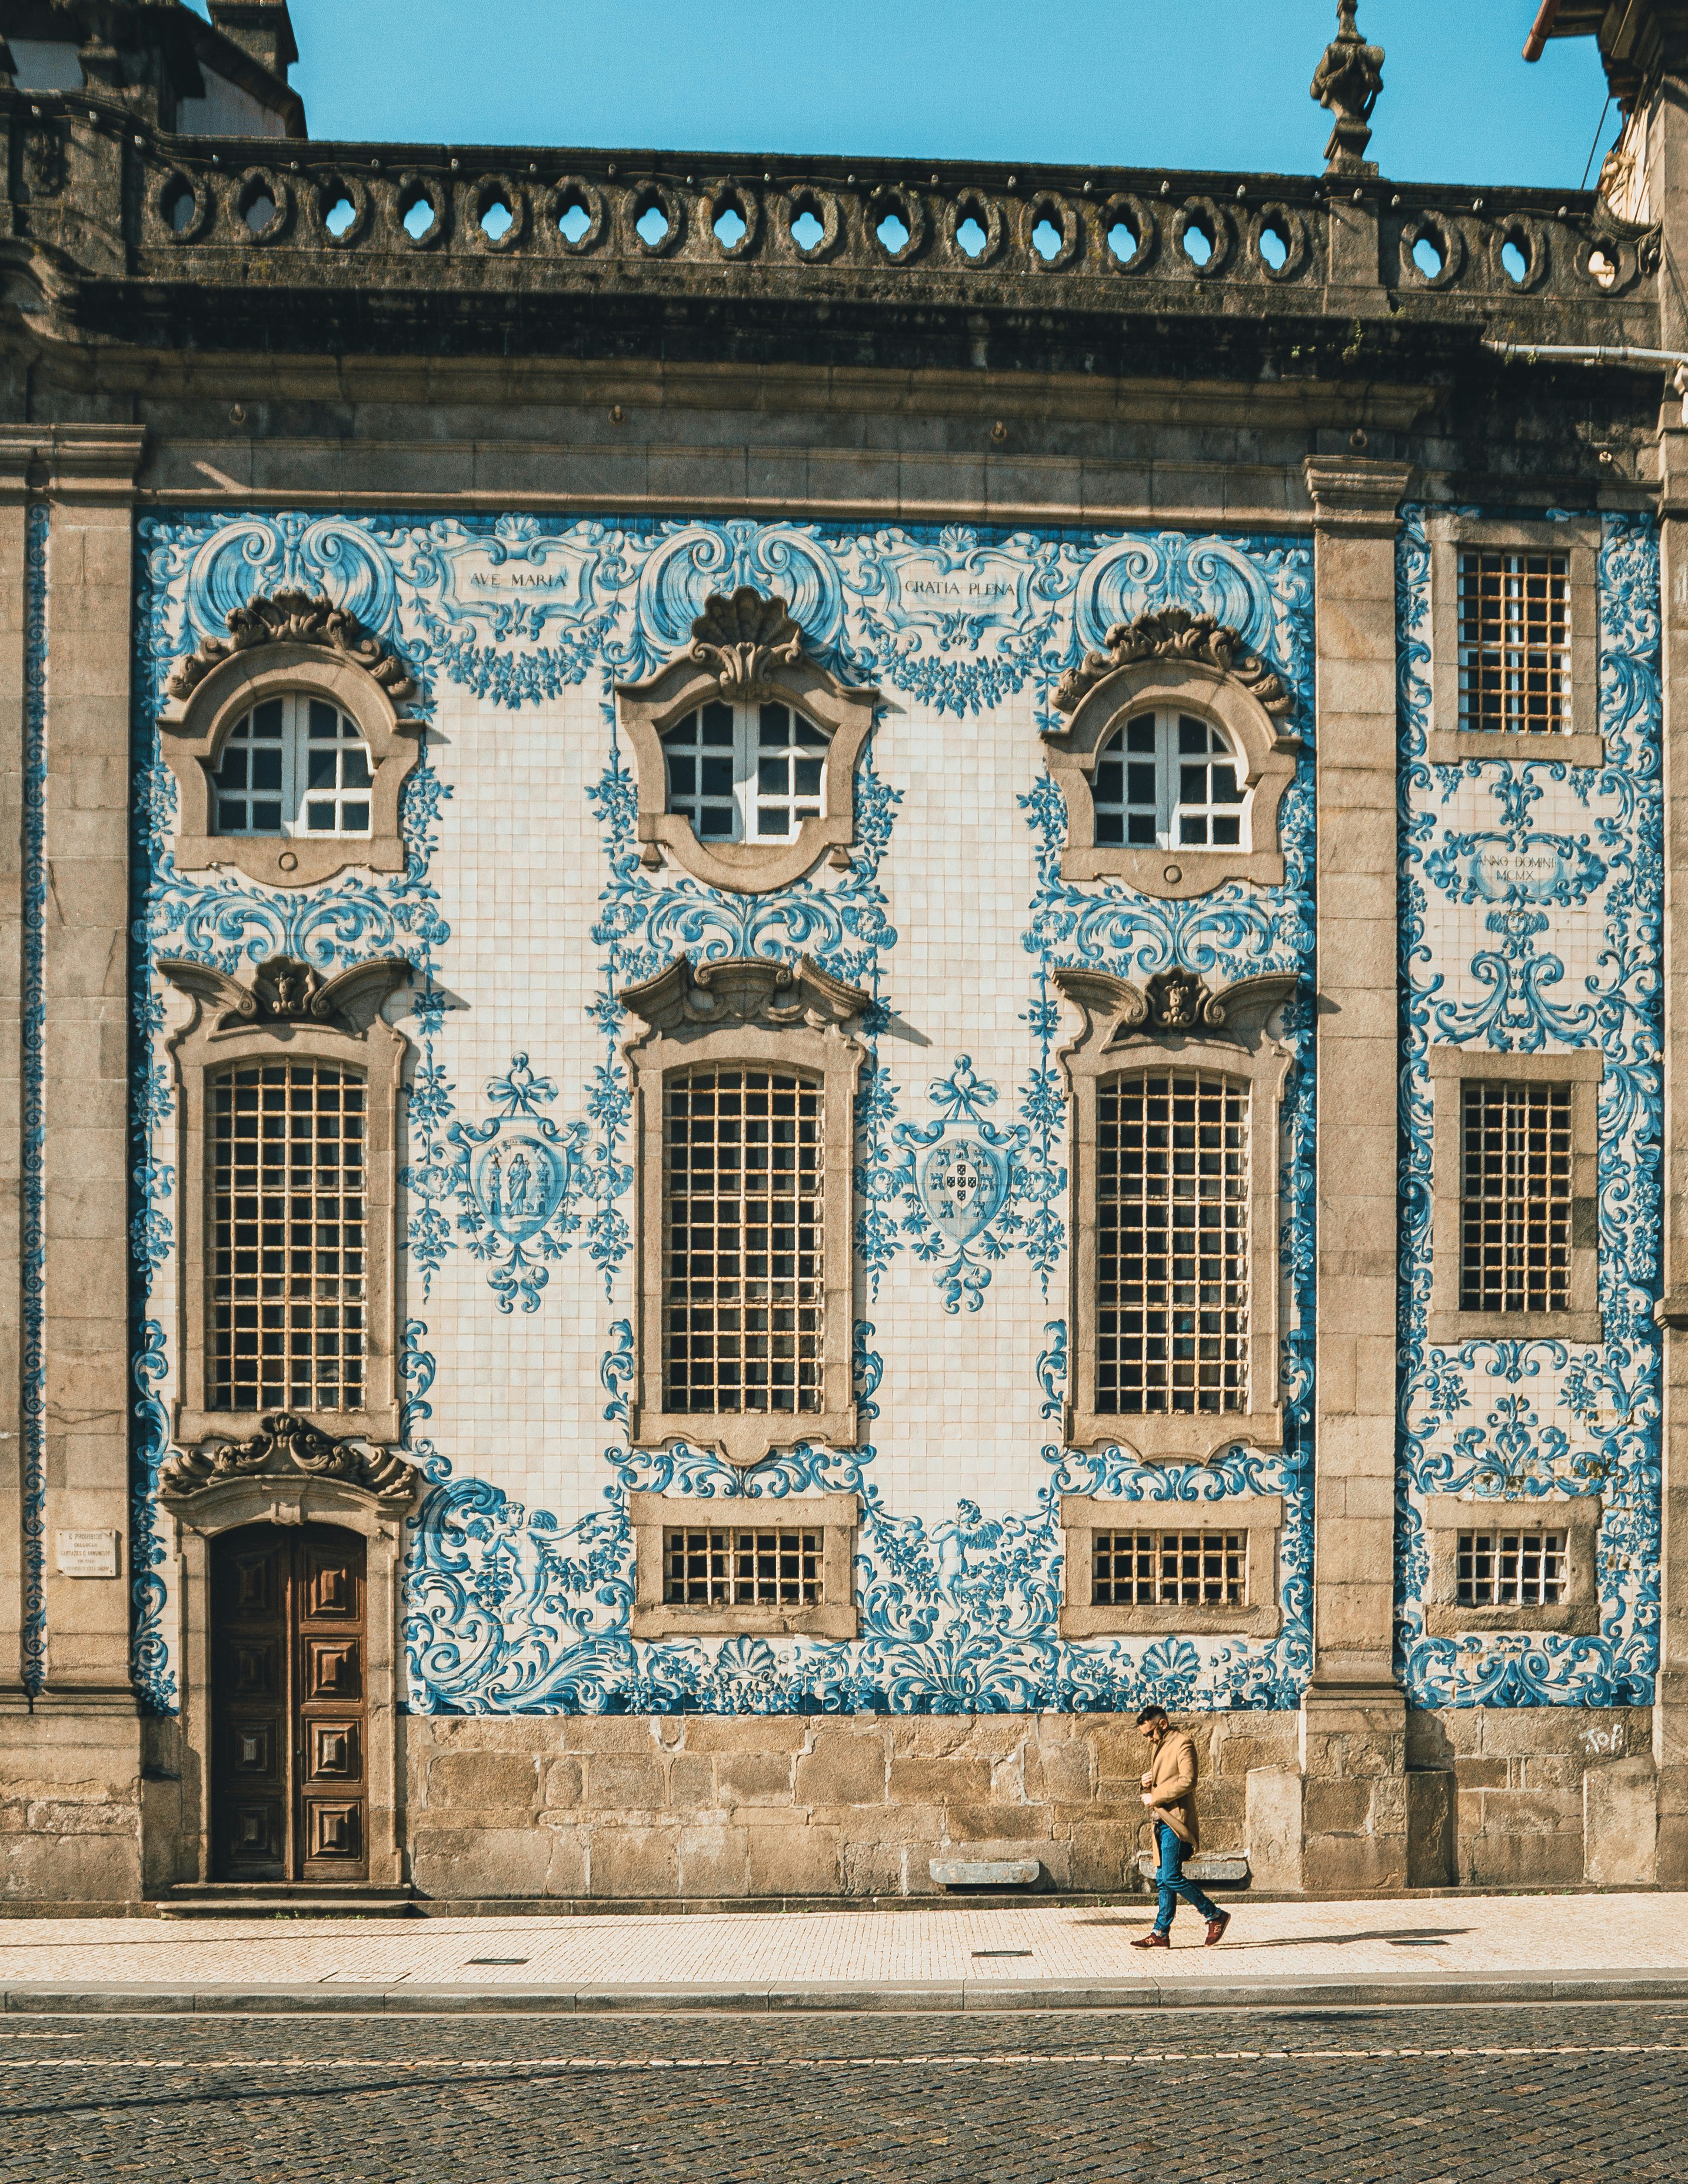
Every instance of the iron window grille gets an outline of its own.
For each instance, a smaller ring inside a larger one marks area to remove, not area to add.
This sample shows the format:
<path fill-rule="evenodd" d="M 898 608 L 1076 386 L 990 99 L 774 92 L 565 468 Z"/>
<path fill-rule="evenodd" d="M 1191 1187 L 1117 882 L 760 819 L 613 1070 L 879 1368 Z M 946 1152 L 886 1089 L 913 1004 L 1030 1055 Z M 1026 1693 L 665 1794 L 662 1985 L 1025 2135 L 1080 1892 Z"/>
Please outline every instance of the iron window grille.
<path fill-rule="evenodd" d="M 1165 710 L 1142 714 L 1120 728 L 1098 754 L 1093 788 L 1095 844 L 1154 848 L 1244 846 L 1244 766 L 1221 730 L 1199 716 Z"/>
<path fill-rule="evenodd" d="M 1571 647 L 1568 558 L 1565 554 L 1473 549 L 1461 551 L 1458 562 L 1459 720 L 1462 729 L 1555 733 L 1568 726 L 1571 699 Z"/>
<path fill-rule="evenodd" d="M 1216 1072 L 1160 1070 L 1104 1078 L 1098 1087 L 1096 1218 L 1097 1306 L 1096 1410 L 1106 1413 L 1246 1412 L 1248 1406 L 1249 1226 L 1249 1084 Z"/>
<path fill-rule="evenodd" d="M 1565 1535 L 1556 1531 L 1525 1532 L 1462 1531 L 1457 1537 L 1456 1602 L 1468 1607 L 1531 1607 L 1557 1605 L 1562 1598 L 1566 1578 Z"/>
<path fill-rule="evenodd" d="M 366 1290 L 365 1085 L 361 1074 L 318 1062 L 287 1061 L 235 1067 L 215 1075 L 210 1087 L 210 1407 L 220 1412 L 349 1412 L 364 1405 Z"/>
<path fill-rule="evenodd" d="M 824 1530 L 775 1530 L 725 1529 L 668 1529 L 664 1534 L 664 1602 L 669 1604 L 739 1607 L 753 1605 L 803 1606 L 824 1604 Z"/>
<path fill-rule="evenodd" d="M 1568 1083 L 1467 1080 L 1462 1087 L 1462 1219 L 1460 1305 L 1462 1311 L 1525 1314 L 1568 1310 L 1573 1217 L 1572 1087 Z"/>
<path fill-rule="evenodd" d="M 819 1078 L 802 1072 L 710 1066 L 672 1072 L 665 1083 L 664 1376 L 666 1407 L 676 1412 L 806 1412 L 822 1408 L 824 1191 L 823 1089 Z"/>
<path fill-rule="evenodd" d="M 819 816 L 824 806 L 824 775 L 830 736 L 790 705 L 774 701 L 731 703 L 716 699 L 685 715 L 662 734 L 668 778 L 668 811 L 688 819 L 699 841 L 795 841 L 805 818 Z"/>
<path fill-rule="evenodd" d="M 1248 1535 L 1246 1531 L 1102 1531 L 1094 1532 L 1092 1541 L 1092 1604 L 1095 1606 L 1170 1605 L 1219 1607 L 1248 1606 Z"/>
<path fill-rule="evenodd" d="M 245 714 L 229 733 L 212 784 L 215 832 L 221 836 L 342 836 L 370 834 L 372 779 L 368 749 L 355 721 L 333 704 L 305 692 L 266 699 Z"/>

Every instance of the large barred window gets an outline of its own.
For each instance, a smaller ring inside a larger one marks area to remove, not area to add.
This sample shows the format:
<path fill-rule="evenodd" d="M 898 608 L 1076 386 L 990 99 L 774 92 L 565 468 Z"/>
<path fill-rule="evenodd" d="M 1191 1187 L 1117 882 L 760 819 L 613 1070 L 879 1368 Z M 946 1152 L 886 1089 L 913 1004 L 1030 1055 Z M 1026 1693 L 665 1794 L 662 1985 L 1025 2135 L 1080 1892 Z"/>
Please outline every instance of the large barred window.
<path fill-rule="evenodd" d="M 824 1533 L 820 1528 L 799 1530 L 669 1528 L 664 1535 L 664 1603 L 719 1607 L 766 1606 L 819 1606 L 824 1601 Z"/>
<path fill-rule="evenodd" d="M 1099 1607 L 1166 1605 L 1240 1607 L 1249 1605 L 1247 1531 L 1153 1531 L 1101 1529 L 1092 1534 L 1092 1605 Z"/>
<path fill-rule="evenodd" d="M 1248 1411 L 1249 1176 L 1248 1081 L 1207 1071 L 1167 1068 L 1131 1072 L 1101 1081 L 1097 1091 L 1095 1409 L 1103 1413 L 1226 1412 Z"/>
<path fill-rule="evenodd" d="M 1459 554 L 1459 719 L 1461 729 L 1557 733 L 1569 722 L 1571 691 L 1569 554 L 1470 548 Z"/>
<path fill-rule="evenodd" d="M 1601 1340 L 1597 1163 L 1601 1055 L 1593 1050 L 1520 1055 L 1436 1045 L 1424 1057 L 1433 1095 L 1434 1195 L 1428 1338 L 1435 1345 L 1517 1337 L 1534 1325 L 1568 1341 Z"/>
<path fill-rule="evenodd" d="M 208 1105 L 210 1171 L 208 1379 L 210 1407 L 221 1411 L 355 1412 L 364 1406 L 366 1292 L 365 1085 L 360 1073 L 316 1061 L 279 1061 L 221 1071 L 211 1079 Z"/>
<path fill-rule="evenodd" d="M 823 1089 L 819 1078 L 805 1072 L 710 1066 L 673 1072 L 665 1094 L 666 1188 L 664 1298 L 666 1407 L 674 1412 L 812 1412 L 820 1408 L 824 1305 L 823 1262 L 825 1226 Z"/>
<path fill-rule="evenodd" d="M 1565 1311 L 1569 1302 L 1572 1206 L 1572 1087 L 1568 1083 L 1466 1081 L 1462 1089 L 1464 1197 L 1460 1308 L 1474 1312 L 1530 1313 Z"/>

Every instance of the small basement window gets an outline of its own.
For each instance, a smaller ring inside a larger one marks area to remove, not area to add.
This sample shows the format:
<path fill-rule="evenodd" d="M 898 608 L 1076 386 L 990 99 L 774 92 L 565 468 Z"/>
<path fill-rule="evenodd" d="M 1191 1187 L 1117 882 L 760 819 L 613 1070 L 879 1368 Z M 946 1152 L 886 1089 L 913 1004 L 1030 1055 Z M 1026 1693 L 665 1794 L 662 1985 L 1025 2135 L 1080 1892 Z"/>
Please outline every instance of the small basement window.
<path fill-rule="evenodd" d="M 1557 1531 L 1521 1532 L 1461 1531 L 1457 1544 L 1456 1605 L 1462 1607 L 1532 1607 L 1558 1605 L 1564 1595 L 1566 1574 L 1565 1534 Z"/>
<path fill-rule="evenodd" d="M 824 1533 L 820 1528 L 796 1530 L 671 1528 L 664 1530 L 664 1604 L 725 1607 L 822 1605 L 824 1598 Z"/>
<path fill-rule="evenodd" d="M 371 772 L 368 748 L 353 718 L 332 703 L 305 693 L 293 693 L 265 700 L 239 719 L 224 743 L 220 766 L 212 775 L 213 831 L 219 836 L 367 836 L 371 831 Z"/>
<path fill-rule="evenodd" d="M 1246 847 L 1244 767 L 1221 730 L 1199 716 L 1165 710 L 1143 714 L 1125 724 L 1104 747 L 1098 756 L 1094 781 L 1095 844 L 1166 849 L 1182 846 Z"/>
<path fill-rule="evenodd" d="M 1092 1550 L 1092 1604 L 1095 1606 L 1162 1605 L 1227 1607 L 1248 1607 L 1248 1533 L 1244 1531 L 1132 1531 L 1094 1532 Z"/>
<path fill-rule="evenodd" d="M 826 733 L 787 704 L 770 701 L 731 703 L 717 699 L 688 713 L 662 734 L 668 772 L 668 811 L 689 820 L 699 841 L 795 841 L 805 818 L 819 816 L 824 806 L 824 773 L 830 738 Z"/>

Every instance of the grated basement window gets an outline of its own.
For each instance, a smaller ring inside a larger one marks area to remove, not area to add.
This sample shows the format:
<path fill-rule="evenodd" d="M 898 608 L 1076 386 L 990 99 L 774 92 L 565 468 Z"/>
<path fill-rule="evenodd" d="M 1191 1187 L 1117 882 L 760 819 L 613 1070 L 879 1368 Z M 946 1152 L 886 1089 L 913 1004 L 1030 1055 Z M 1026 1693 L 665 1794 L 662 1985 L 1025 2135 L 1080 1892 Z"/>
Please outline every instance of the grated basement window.
<path fill-rule="evenodd" d="M 354 1412 L 363 1406 L 366 1330 L 365 1087 L 357 1072 L 323 1064 L 291 1061 L 237 1067 L 215 1075 L 209 1084 L 210 1311 L 208 1379 L 212 1408 L 223 1411 Z"/>
<path fill-rule="evenodd" d="M 1564 728 L 1569 719 L 1571 682 L 1568 556 L 1558 554 L 1469 549 L 1460 552 L 1458 566 L 1459 723 L 1462 729 L 1551 733 Z"/>
<path fill-rule="evenodd" d="M 797 1072 L 711 1066 L 670 1073 L 665 1085 L 664 1375 L 667 1407 L 674 1412 L 806 1412 L 821 1408 L 824 1286 L 823 1091 L 819 1078 Z"/>
<path fill-rule="evenodd" d="M 1568 1084 L 1467 1081 L 1462 1086 L 1462 1311 L 1520 1313 L 1568 1309 L 1572 1223 L 1572 1088 Z"/>
<path fill-rule="evenodd" d="M 1096 1231 L 1097 1301 L 1096 1410 L 1119 1414 L 1242 1412 L 1247 1409 L 1249 1162 L 1249 1085 L 1216 1073 L 1164 1071 L 1104 1078 L 1098 1088 Z"/>
<path fill-rule="evenodd" d="M 773 702 L 730 704 L 718 699 L 688 713 L 662 734 L 668 774 L 668 810 L 690 820 L 699 841 L 787 842 L 796 839 L 803 819 L 822 814 L 823 779 L 830 736 L 787 704 Z"/>
<path fill-rule="evenodd" d="M 1153 1605 L 1247 1607 L 1248 1603 L 1248 1533 L 1132 1531 L 1097 1531 L 1092 1535 L 1092 1604 L 1098 1606 Z"/>
<path fill-rule="evenodd" d="M 335 705 L 303 692 L 263 701 L 238 722 L 224 744 L 220 766 L 211 777 L 215 832 L 219 836 L 366 836 L 371 831 L 371 776 L 367 748 L 355 722 Z"/>
<path fill-rule="evenodd" d="M 1197 716 L 1163 711 L 1143 715 L 1119 729 L 1098 755 L 1093 791 L 1096 844 L 1149 847 L 1235 846 L 1242 844 L 1245 794 L 1240 783 L 1245 771 L 1221 731 Z"/>
<path fill-rule="evenodd" d="M 1462 1607 L 1537 1607 L 1559 1604 L 1565 1580 L 1563 1533 L 1555 1532 L 1508 1533 L 1470 1531 L 1457 1535 L 1456 1602 Z"/>
<path fill-rule="evenodd" d="M 824 1530 L 778 1531 L 728 1529 L 691 1529 L 674 1528 L 664 1532 L 664 1600 L 666 1603 L 723 1606 L 822 1604 Z"/>

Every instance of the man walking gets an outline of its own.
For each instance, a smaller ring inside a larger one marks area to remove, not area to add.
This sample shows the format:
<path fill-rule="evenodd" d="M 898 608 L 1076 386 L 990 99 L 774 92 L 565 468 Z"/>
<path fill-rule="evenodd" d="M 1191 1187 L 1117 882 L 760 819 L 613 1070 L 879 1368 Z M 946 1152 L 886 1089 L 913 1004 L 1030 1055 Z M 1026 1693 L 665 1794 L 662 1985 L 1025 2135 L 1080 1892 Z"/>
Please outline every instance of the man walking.
<path fill-rule="evenodd" d="M 1149 1767 L 1142 1777 L 1143 1802 L 1150 1813 L 1159 1857 L 1159 1908 L 1154 1929 L 1132 1943 L 1135 1948 L 1171 1947 L 1170 1932 L 1179 1896 L 1186 1899 L 1208 1922 L 1205 1947 L 1220 1942 L 1230 1922 L 1230 1914 L 1219 1909 L 1195 1883 L 1183 1879 L 1182 1862 L 1198 1846 L 1198 1828 L 1193 1795 L 1198 1771 L 1193 1741 L 1186 1732 L 1173 1730 L 1164 1708 L 1150 1705 L 1138 1713 L 1137 1724 L 1153 1751 Z"/>

